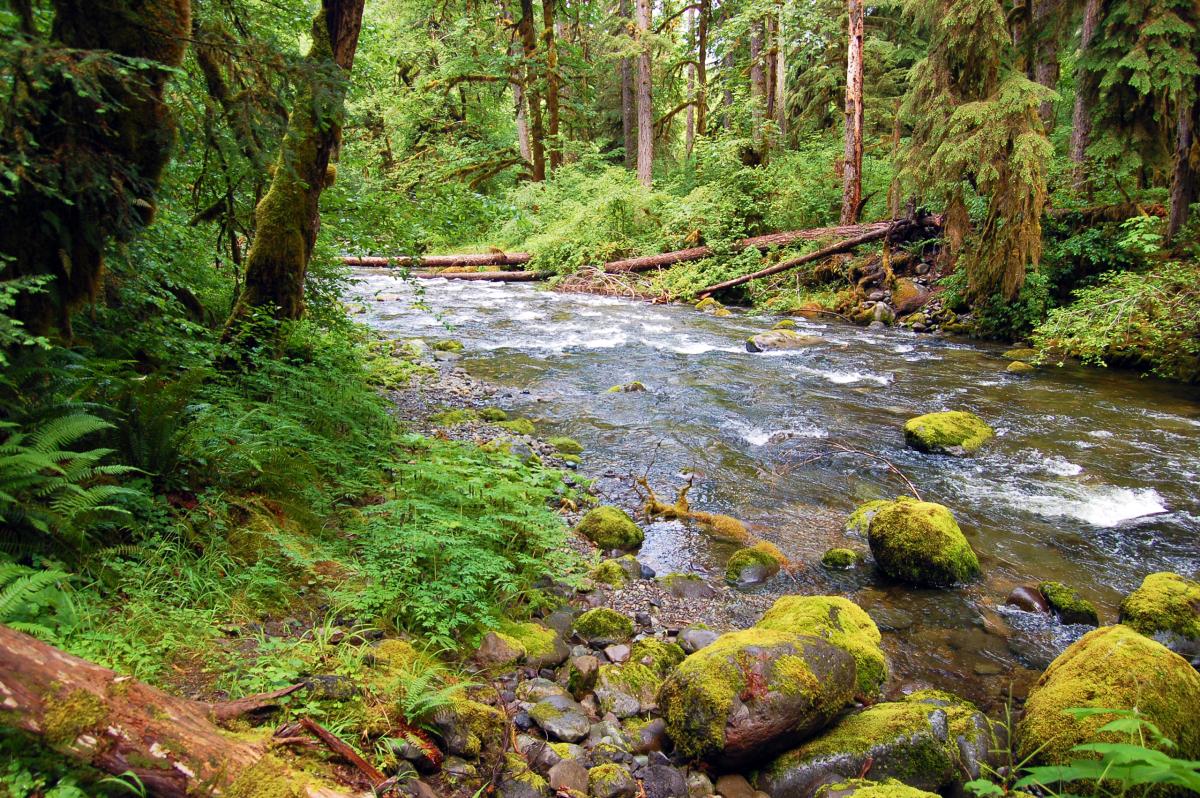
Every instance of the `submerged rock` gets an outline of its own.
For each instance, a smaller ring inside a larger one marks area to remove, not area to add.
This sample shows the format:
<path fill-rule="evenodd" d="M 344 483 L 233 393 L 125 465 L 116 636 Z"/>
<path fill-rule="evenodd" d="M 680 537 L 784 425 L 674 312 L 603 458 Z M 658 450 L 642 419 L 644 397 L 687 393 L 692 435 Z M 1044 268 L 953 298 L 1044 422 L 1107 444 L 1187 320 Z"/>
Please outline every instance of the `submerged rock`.
<path fill-rule="evenodd" d="M 761 352 L 800 349 L 824 343 L 824 339 L 818 336 L 803 335 L 789 329 L 776 329 L 751 336 L 746 342 L 745 347 L 748 352 Z"/>
<path fill-rule="evenodd" d="M 1024 717 L 1016 729 L 1017 756 L 1034 764 L 1064 765 L 1081 754 L 1070 749 L 1079 744 L 1097 742 L 1128 743 L 1128 733 L 1098 731 L 1116 717 L 1103 713 L 1077 718 L 1066 710 L 1096 708 L 1137 711 L 1147 720 L 1155 724 L 1163 735 L 1176 744 L 1170 755 L 1185 759 L 1200 759 L 1200 676 L 1185 659 L 1130 628 L 1119 624 L 1094 630 L 1067 648 L 1042 675 L 1029 693 Z"/>
<path fill-rule="evenodd" d="M 1082 624 L 1092 626 L 1099 626 L 1098 614 L 1093 604 L 1080 596 L 1076 590 L 1056 581 L 1047 581 L 1039 584 L 1038 589 L 1051 610 L 1063 623 L 1072 624 Z"/>
<path fill-rule="evenodd" d="M 931 690 L 917 692 L 900 701 L 876 704 L 846 718 L 817 737 L 776 759 L 759 775 L 758 786 L 773 798 L 808 798 L 824 785 L 839 783 L 868 771 L 873 778 L 894 778 L 907 785 L 932 792 L 960 786 L 963 782 L 979 776 L 981 764 L 987 760 L 992 739 L 987 718 L 968 702 L 946 693 Z"/>
<path fill-rule="evenodd" d="M 773 544 L 763 541 L 752 546 L 740 549 L 733 554 L 727 562 L 725 580 L 730 583 L 740 587 L 748 586 L 762 583 L 779 573 L 781 567 L 787 564 L 787 559 Z"/>
<path fill-rule="evenodd" d="M 1123 600 L 1120 607 L 1120 622 L 1129 626 L 1143 634 L 1151 636 L 1163 633 L 1171 633 L 1192 642 L 1200 641 L 1200 583 L 1171 572 L 1161 572 L 1147 575 L 1140 586 Z"/>
<path fill-rule="evenodd" d="M 888 676 L 888 663 L 880 647 L 881 637 L 879 630 L 868 614 L 855 603 L 839 596 L 784 596 L 776 601 L 765 613 L 755 628 L 779 630 L 818 637 L 849 653 L 856 661 L 856 689 L 860 695 L 870 697 L 878 695 Z"/>
<path fill-rule="evenodd" d="M 868 541 L 875 560 L 881 570 L 891 577 L 922 586 L 943 587 L 972 580 L 981 573 L 978 558 L 947 507 L 935 503 L 918 501 L 907 497 L 902 497 L 878 509 L 868 526 Z"/>
<path fill-rule="evenodd" d="M 1050 609 L 1048 602 L 1038 589 L 1026 586 L 1018 586 L 1012 590 L 1006 600 L 1006 605 L 1015 607 L 1026 612 L 1048 613 Z"/>
<path fill-rule="evenodd" d="M 789 742 L 809 736 L 827 725 L 853 697 L 856 677 L 855 661 L 849 654 L 819 638 L 775 630 L 754 628 L 726 634 L 687 658 L 666 678 L 657 699 L 676 751 L 684 757 L 707 759 L 728 768 L 768 756 Z"/>
<path fill-rule="evenodd" d="M 995 434 L 992 428 L 975 414 L 965 411 L 947 411 L 922 415 L 908 420 L 903 428 L 906 445 L 925 453 L 956 455 L 969 454 L 977 450 Z"/>
<path fill-rule="evenodd" d="M 1029 363 L 1035 360 L 1038 356 L 1037 350 L 1029 347 L 1018 347 L 1005 351 L 1002 355 L 1002 357 L 1011 361 Z"/>
<path fill-rule="evenodd" d="M 608 389 L 607 393 L 620 393 L 643 392 L 647 390 L 646 386 L 640 381 L 634 381 L 627 383 L 613 386 Z"/>
<path fill-rule="evenodd" d="M 602 549 L 632 550 L 640 547 L 644 539 L 644 533 L 628 514 L 619 508 L 606 505 L 592 509 L 581 519 L 576 527 L 576 531 Z"/>
<path fill-rule="evenodd" d="M 1036 368 L 1032 365 L 1028 363 L 1020 361 L 1014 361 L 1009 363 L 1005 370 L 1006 372 L 1016 374 L 1024 374 L 1036 371 Z"/>

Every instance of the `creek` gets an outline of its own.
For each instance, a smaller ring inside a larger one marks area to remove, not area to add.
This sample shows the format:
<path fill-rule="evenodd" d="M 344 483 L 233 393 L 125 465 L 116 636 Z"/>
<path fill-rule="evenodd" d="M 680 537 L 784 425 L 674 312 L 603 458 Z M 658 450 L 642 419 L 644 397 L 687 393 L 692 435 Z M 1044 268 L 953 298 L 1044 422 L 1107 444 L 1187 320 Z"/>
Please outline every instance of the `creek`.
<path fill-rule="evenodd" d="M 472 375 L 513 391 L 504 409 L 538 422 L 540 434 L 571 435 L 585 446 L 588 472 L 642 475 L 669 502 L 686 474 L 694 474 L 693 508 L 734 515 L 800 565 L 794 576 L 781 575 L 755 590 L 769 593 L 834 593 L 856 600 L 880 622 L 897 679 L 941 686 L 993 706 L 1024 690 L 1055 654 L 1086 630 L 1001 606 L 1013 586 L 1056 579 L 1072 586 L 1097 605 L 1103 622 L 1115 623 L 1120 600 L 1150 572 L 1170 570 L 1195 579 L 1200 568 L 1200 408 L 1193 389 L 1104 369 L 1045 367 L 1030 375 L 1008 374 L 1000 347 L 892 330 L 867 330 L 837 321 L 796 321 L 800 332 L 823 336 L 824 344 L 798 351 L 752 354 L 743 347 L 746 337 L 769 329 L 779 317 L 741 313 L 719 319 L 683 305 L 655 305 L 613 297 L 553 292 L 531 285 L 421 279 L 415 287 L 387 272 L 362 270 L 349 298 L 366 306 L 365 322 L 394 338 L 457 338 L 467 347 L 459 364 Z M 928 499 L 950 506 L 981 560 L 985 576 L 975 584 L 951 590 L 921 590 L 894 583 L 867 567 L 844 572 L 828 572 L 818 564 L 824 550 L 842 544 L 866 552 L 866 541 L 847 538 L 843 519 L 861 501 L 904 494 L 905 486 L 879 459 L 833 452 L 832 443 L 865 450 L 894 463 Z M 901 427 L 913 415 L 945 409 L 971 409 L 995 427 L 998 436 L 970 459 L 924 455 L 905 447 Z M 652 523 L 639 558 L 659 572 L 694 571 L 719 580 L 732 549 L 681 523 Z M 644 382 L 646 392 L 609 393 L 611 385 Z"/>

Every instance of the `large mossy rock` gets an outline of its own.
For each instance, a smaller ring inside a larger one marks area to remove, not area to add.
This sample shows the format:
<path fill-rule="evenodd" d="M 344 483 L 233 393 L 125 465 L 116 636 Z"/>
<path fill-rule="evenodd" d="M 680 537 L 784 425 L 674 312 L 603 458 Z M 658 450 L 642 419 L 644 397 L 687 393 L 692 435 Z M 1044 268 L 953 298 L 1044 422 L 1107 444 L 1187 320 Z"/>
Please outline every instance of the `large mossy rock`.
<path fill-rule="evenodd" d="M 970 581 L 980 574 L 980 566 L 977 556 L 959 527 L 949 509 L 939 504 L 903 497 L 877 509 L 868 526 L 867 537 L 872 553 L 880 569 L 890 577 L 921 586 L 942 587 Z"/>
<path fill-rule="evenodd" d="M 886 779 L 881 782 L 864 779 L 849 779 L 844 781 L 822 786 L 814 798 L 939 798 L 937 794 L 911 787 L 893 779 Z"/>
<path fill-rule="evenodd" d="M 808 798 L 824 785 L 839 783 L 868 771 L 873 779 L 895 779 L 911 787 L 932 791 L 954 788 L 979 775 L 981 764 L 987 760 L 992 740 L 991 729 L 985 716 L 968 702 L 946 693 L 931 690 L 917 692 L 900 701 L 876 704 L 846 718 L 817 737 L 776 759 L 759 774 L 758 787 L 774 798 Z"/>
<path fill-rule="evenodd" d="M 1170 572 L 1159 572 L 1146 576 L 1140 587 L 1124 599 L 1120 607 L 1120 622 L 1148 636 L 1165 635 L 1176 635 L 1188 641 L 1200 642 L 1200 583 Z"/>
<path fill-rule="evenodd" d="M 1188 662 L 1159 643 L 1126 626 L 1118 625 L 1095 629 L 1068 647 L 1048 668 L 1033 687 L 1026 702 L 1025 714 L 1016 731 L 1017 753 L 1022 760 L 1029 758 L 1032 764 L 1063 765 L 1083 755 L 1070 749 L 1080 744 L 1097 742 L 1128 743 L 1128 734 L 1098 731 L 1115 717 L 1103 714 L 1077 718 L 1065 712 L 1073 708 L 1136 709 L 1148 720 L 1154 723 L 1165 737 L 1176 743 L 1171 755 L 1185 759 L 1200 759 L 1200 675 Z"/>
<path fill-rule="evenodd" d="M 850 654 L 856 661 L 856 690 L 862 696 L 873 697 L 878 695 L 888 676 L 888 662 L 880 647 L 881 635 L 876 625 L 862 608 L 847 599 L 836 596 L 784 596 L 777 600 L 757 624 L 755 628 L 779 630 L 819 637 Z"/>
<path fill-rule="evenodd" d="M 626 551 L 638 548 L 644 540 L 644 533 L 628 514 L 619 508 L 612 506 L 600 506 L 589 511 L 578 523 L 576 531 L 602 549 L 616 549 Z"/>
<path fill-rule="evenodd" d="M 575 620 L 572 629 L 576 635 L 594 645 L 605 646 L 628 641 L 634 635 L 634 623 L 628 616 L 606 607 L 600 607 L 585 612 Z"/>
<path fill-rule="evenodd" d="M 1063 623 L 1088 625 L 1095 627 L 1100 625 L 1098 613 L 1094 605 L 1083 597 L 1073 588 L 1057 581 L 1045 581 L 1038 584 L 1038 591 L 1045 600 L 1050 609 Z"/>
<path fill-rule="evenodd" d="M 745 346 L 747 351 L 756 353 L 761 352 L 790 350 L 806 348 L 824 343 L 824 339 L 818 336 L 804 335 L 790 329 L 775 329 L 755 335 L 747 339 Z"/>
<path fill-rule="evenodd" d="M 906 444 L 910 447 L 925 453 L 959 455 L 969 454 L 977 450 L 995 434 L 992 428 L 975 414 L 965 411 L 947 411 L 922 415 L 906 421 L 903 429 Z"/>
<path fill-rule="evenodd" d="M 657 698 L 677 753 L 689 758 L 706 759 L 722 767 L 736 767 L 769 756 L 799 739 L 805 739 L 826 726 L 854 697 L 856 678 L 854 657 L 820 638 L 776 630 L 753 628 L 723 635 L 714 642 L 687 657 L 666 679 Z"/>

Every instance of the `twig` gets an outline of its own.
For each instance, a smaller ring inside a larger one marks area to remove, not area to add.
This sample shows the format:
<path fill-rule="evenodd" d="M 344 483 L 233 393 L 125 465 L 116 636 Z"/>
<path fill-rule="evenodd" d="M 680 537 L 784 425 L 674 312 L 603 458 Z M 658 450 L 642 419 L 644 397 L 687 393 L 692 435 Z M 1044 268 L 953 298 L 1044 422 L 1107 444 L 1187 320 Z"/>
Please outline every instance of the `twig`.
<path fill-rule="evenodd" d="M 855 454 L 882 462 L 888 469 L 902 480 L 915 498 L 919 501 L 923 501 L 921 494 L 913 483 L 908 478 L 895 464 L 878 454 L 835 442 L 828 445 L 836 451 L 823 452 L 812 456 L 795 464 L 799 468 L 815 462 L 842 454 Z"/>
<path fill-rule="evenodd" d="M 377 788 L 387 780 L 383 774 L 360 755 L 349 745 L 310 718 L 304 717 L 299 720 L 300 725 L 320 739 L 330 750 L 355 766 L 370 782 L 373 788 Z"/>

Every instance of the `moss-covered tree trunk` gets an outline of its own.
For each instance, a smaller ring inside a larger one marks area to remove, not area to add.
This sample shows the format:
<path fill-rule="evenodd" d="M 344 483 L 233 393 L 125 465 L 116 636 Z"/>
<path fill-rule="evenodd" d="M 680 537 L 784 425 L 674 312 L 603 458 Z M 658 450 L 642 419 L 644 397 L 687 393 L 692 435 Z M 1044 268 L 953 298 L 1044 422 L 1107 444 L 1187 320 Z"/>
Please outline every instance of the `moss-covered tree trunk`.
<path fill-rule="evenodd" d="M 652 183 L 653 141 L 652 60 L 650 35 L 652 20 L 651 0 L 635 0 L 639 54 L 638 61 L 636 102 L 637 108 L 637 174 L 639 182 L 648 188 Z"/>
<path fill-rule="evenodd" d="M 189 0 L 55 0 L 49 47 L 32 47 L 13 79 L 13 100 L 0 130 L 0 150 L 6 162 L 20 164 L 21 182 L 14 193 L 0 197 L 0 253 L 13 259 L 4 276 L 52 276 L 46 292 L 24 296 L 16 312 L 31 330 L 42 333 L 56 326 L 69 337 L 69 310 L 96 293 L 102 275 L 104 250 L 111 238 L 126 239 L 152 219 L 155 194 L 173 142 L 174 125 L 163 95 L 170 71 L 154 67 L 129 69 L 130 59 L 178 67 L 182 61 L 191 24 Z"/>
<path fill-rule="evenodd" d="M 346 87 L 360 33 L 364 0 L 322 0 L 322 7 L 313 20 L 311 47 L 306 57 L 310 78 L 298 93 L 274 169 L 271 187 L 255 209 L 255 238 L 247 256 L 242 289 L 226 327 L 227 339 L 253 309 L 267 309 L 277 319 L 298 319 L 304 311 L 304 283 L 319 229 L 319 197 L 330 180 L 330 156 L 340 139 Z"/>
<path fill-rule="evenodd" d="M 1175 238 L 1187 222 L 1191 205 L 1195 203 L 1200 193 L 1198 182 L 1200 175 L 1200 141 L 1197 136 L 1197 129 L 1200 125 L 1200 99 L 1194 99 L 1188 102 L 1181 102 L 1178 111 L 1174 165 L 1170 195 L 1170 204 L 1166 236 L 1168 243 Z M 1200 96 L 1200 81 L 1197 81 L 1197 92 Z"/>
<path fill-rule="evenodd" d="M 70 758 L 115 775 L 133 773 L 151 796 L 181 798 L 215 792 L 236 798 L 267 796 L 274 798 L 337 798 L 348 793 L 293 774 L 278 760 L 269 755 L 267 741 L 255 742 L 223 732 L 213 721 L 221 713 L 212 705 L 179 698 L 70 654 L 0 624 L 0 723 L 26 732 Z"/>
<path fill-rule="evenodd" d="M 864 112 L 863 101 L 863 77 L 864 7 L 861 0 L 849 0 L 847 5 L 848 19 L 847 74 L 844 109 L 845 115 L 843 167 L 843 198 L 839 224 L 848 225 L 857 223 L 861 196 Z"/>

